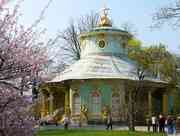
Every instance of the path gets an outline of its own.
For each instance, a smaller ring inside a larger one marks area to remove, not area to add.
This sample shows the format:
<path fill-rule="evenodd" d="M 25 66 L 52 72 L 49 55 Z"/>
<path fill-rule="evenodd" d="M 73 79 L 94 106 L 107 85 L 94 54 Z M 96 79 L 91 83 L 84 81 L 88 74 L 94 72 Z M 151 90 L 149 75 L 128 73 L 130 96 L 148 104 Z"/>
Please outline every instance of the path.
<path fill-rule="evenodd" d="M 72 129 L 86 129 L 90 130 L 88 129 L 95 130 L 105 130 L 106 126 L 104 125 L 89 125 L 81 127 L 73 125 L 70 125 L 69 128 Z M 54 125 L 50 125 L 46 126 L 40 127 L 40 129 L 63 129 L 65 128 L 61 125 L 56 126 Z M 128 127 L 127 126 L 123 126 L 113 125 L 113 130 L 128 130 Z M 147 131 L 147 127 L 145 126 L 138 126 L 134 128 L 138 131 Z M 176 134 L 175 136 L 180 136 L 180 133 Z M 174 135 L 168 135 L 170 136 L 174 136 Z"/>

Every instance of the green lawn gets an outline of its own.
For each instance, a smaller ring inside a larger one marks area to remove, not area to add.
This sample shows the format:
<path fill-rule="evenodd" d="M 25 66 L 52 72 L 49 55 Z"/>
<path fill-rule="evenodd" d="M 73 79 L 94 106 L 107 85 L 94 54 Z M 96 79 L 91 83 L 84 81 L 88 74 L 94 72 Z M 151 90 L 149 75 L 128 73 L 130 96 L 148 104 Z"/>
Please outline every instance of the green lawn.
<path fill-rule="evenodd" d="M 42 130 L 38 132 L 37 136 L 165 136 L 162 134 L 157 134 L 142 132 L 137 132 L 121 131 L 107 131 L 103 130 L 105 131 L 91 130 L 66 130 L 68 131 L 62 130 Z"/>

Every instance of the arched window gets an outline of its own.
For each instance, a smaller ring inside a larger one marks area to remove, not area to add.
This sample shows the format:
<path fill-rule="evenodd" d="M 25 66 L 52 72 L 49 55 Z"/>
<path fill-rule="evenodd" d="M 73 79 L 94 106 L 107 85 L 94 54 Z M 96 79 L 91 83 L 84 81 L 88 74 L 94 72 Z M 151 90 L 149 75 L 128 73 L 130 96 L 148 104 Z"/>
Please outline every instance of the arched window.
<path fill-rule="evenodd" d="M 118 93 L 113 93 L 112 96 L 112 112 L 113 116 L 119 116 L 120 108 L 120 97 Z"/>
<path fill-rule="evenodd" d="M 92 91 L 91 98 L 91 107 L 92 105 L 91 110 L 93 111 L 90 111 L 94 114 L 97 114 L 101 112 L 101 96 L 99 92 L 98 91 L 94 91 L 93 93 Z"/>
<path fill-rule="evenodd" d="M 80 104 L 81 106 L 80 102 L 80 98 L 79 94 L 75 93 L 73 96 L 73 101 L 74 99 L 73 104 L 74 105 L 73 108 L 74 114 L 80 114 Z"/>

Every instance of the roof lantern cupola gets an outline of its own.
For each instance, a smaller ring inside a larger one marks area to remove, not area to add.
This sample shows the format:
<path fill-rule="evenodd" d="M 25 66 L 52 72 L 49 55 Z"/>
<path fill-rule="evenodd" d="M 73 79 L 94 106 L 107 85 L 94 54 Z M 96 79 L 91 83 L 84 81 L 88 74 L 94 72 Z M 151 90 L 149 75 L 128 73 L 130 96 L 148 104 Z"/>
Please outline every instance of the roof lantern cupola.
<path fill-rule="evenodd" d="M 110 9 L 104 6 L 104 7 L 101 12 L 102 12 L 100 16 L 100 21 L 98 25 L 100 27 L 112 27 L 112 23 L 108 16 L 108 12 Z"/>

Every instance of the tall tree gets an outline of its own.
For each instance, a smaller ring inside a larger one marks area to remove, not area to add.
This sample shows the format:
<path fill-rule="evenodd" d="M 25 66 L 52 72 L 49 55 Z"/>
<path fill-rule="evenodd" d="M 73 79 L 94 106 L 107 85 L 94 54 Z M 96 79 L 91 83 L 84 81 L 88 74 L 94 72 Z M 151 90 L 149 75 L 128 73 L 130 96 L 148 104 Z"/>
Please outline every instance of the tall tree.
<path fill-rule="evenodd" d="M 63 54 L 61 54 L 64 59 L 62 60 L 65 60 L 62 64 L 66 66 L 71 64 L 73 62 L 80 59 L 81 48 L 80 47 L 80 42 L 78 38 L 78 35 L 81 33 L 90 31 L 92 29 L 97 26 L 99 18 L 99 14 L 92 12 L 90 13 L 80 17 L 77 21 L 71 21 L 65 30 L 64 30 L 58 34 L 59 37 L 62 41 L 63 42 L 63 46 L 61 46 L 61 49 Z"/>
<path fill-rule="evenodd" d="M 129 57 L 133 60 L 137 62 L 136 65 L 136 71 L 138 79 L 136 85 L 135 83 L 135 87 L 129 91 L 129 103 L 128 101 L 129 107 L 128 105 L 129 111 L 128 110 L 129 118 L 129 126 L 130 130 L 134 131 L 135 129 L 135 119 L 136 113 L 135 108 L 137 108 L 137 104 L 140 97 L 142 93 L 143 89 L 143 81 L 145 78 L 150 76 L 155 78 L 159 78 L 162 80 L 168 81 L 169 82 L 173 80 L 174 76 L 175 68 L 174 61 L 174 57 L 166 50 L 165 46 L 161 44 L 148 47 L 141 47 L 136 40 L 134 42 L 134 40 L 129 43 L 132 43 L 130 47 L 129 45 Z M 133 48 L 133 43 L 135 43 L 135 45 Z"/>
<path fill-rule="evenodd" d="M 30 27 L 26 28 L 23 26 L 18 24 L 18 19 L 20 15 L 18 11 L 20 5 L 18 3 L 12 12 L 8 9 L 1 9 L 0 14 L 0 43 L 1 41 L 0 48 L 0 136 L 34 136 L 34 128 L 35 122 L 33 117 L 29 111 L 29 108 L 31 104 L 29 100 L 24 96 L 20 95 L 20 91 L 21 92 L 28 90 L 29 85 L 36 76 L 36 74 L 42 71 L 44 65 L 47 61 L 46 49 L 40 47 L 45 43 L 40 42 L 38 38 L 45 31 L 37 31 L 37 26 L 40 20 L 49 4 L 45 7 L 40 16 Z"/>

